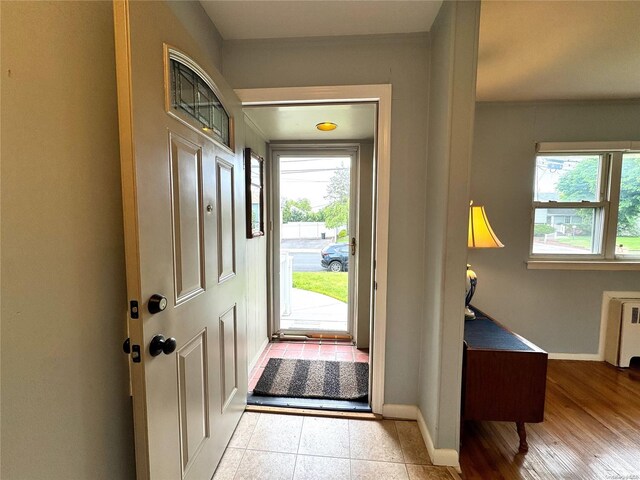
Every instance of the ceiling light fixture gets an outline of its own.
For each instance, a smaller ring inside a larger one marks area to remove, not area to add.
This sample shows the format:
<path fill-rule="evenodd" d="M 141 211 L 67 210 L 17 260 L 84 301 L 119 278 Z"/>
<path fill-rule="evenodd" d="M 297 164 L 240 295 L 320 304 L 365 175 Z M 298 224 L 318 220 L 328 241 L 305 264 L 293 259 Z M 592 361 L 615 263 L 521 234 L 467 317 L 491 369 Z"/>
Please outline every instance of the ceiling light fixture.
<path fill-rule="evenodd" d="M 338 125 L 332 122 L 321 122 L 316 125 L 316 128 L 321 131 L 331 131 L 336 129 Z"/>

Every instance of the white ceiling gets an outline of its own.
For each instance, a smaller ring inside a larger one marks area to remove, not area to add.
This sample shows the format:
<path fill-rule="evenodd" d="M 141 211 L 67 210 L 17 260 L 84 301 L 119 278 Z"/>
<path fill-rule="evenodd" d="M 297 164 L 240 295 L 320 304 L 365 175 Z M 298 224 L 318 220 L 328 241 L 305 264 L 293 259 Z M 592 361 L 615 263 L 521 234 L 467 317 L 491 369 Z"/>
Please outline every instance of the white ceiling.
<path fill-rule="evenodd" d="M 481 11 L 477 89 L 477 99 L 483 101 L 518 101 L 539 100 L 640 98 L 640 1 L 555 1 L 551 2 L 535 1 L 512 2 L 508 1 L 482 2 Z"/>
<path fill-rule="evenodd" d="M 477 100 L 482 101 L 593 100 L 640 98 L 640 1 L 506 1 L 484 0 L 481 7 L 478 59 Z M 429 31 L 441 5 L 441 1 L 413 0 L 379 1 L 371 0 L 312 1 L 236 0 L 232 1 L 200 0 L 203 6 L 225 40 L 406 33 Z M 294 107 L 259 107 L 247 109 L 247 114 L 269 140 L 359 140 L 372 138 L 374 129 L 374 107 L 370 105 L 334 105 Z M 339 128 L 332 132 L 319 132 L 314 126 L 321 121 L 334 121 Z"/>
<path fill-rule="evenodd" d="M 485 1 L 481 8 L 477 93 L 478 101 L 532 101 L 539 100 L 640 98 L 640 1 Z M 237 39 L 404 33 L 429 30 L 442 2 L 421 0 L 375 1 L 368 0 L 312 1 L 237 0 L 233 1 L 200 0 L 225 40 Z"/>
<path fill-rule="evenodd" d="M 244 112 L 268 141 L 283 140 L 311 140 L 315 141 L 338 140 L 366 140 L 373 139 L 375 128 L 375 104 L 342 104 L 336 105 L 279 106 L 275 107 L 245 107 Z M 323 132 L 316 129 L 315 125 L 325 121 L 335 122 L 338 126 L 335 130 L 328 132 Z"/>
<path fill-rule="evenodd" d="M 298 1 L 201 0 L 201 3 L 225 40 L 356 35 L 383 34 L 424 32 L 429 30 L 439 10 L 442 0 L 402 0 L 384 1 L 380 0 Z"/>

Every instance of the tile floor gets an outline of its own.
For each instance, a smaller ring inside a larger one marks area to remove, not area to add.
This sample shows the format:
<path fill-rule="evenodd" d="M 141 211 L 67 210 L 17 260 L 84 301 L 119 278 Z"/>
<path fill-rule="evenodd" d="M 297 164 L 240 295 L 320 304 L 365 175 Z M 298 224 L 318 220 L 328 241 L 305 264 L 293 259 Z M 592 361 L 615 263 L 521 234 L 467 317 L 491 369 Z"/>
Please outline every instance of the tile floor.
<path fill-rule="evenodd" d="M 229 444 L 214 476 L 214 480 L 413 480 L 460 480 L 459 476 L 453 468 L 432 465 L 416 422 L 386 420 L 378 421 L 245 412 Z"/>
<path fill-rule="evenodd" d="M 276 342 L 268 344 L 259 359 L 249 376 L 249 392 L 253 390 L 265 367 L 270 358 L 290 358 L 299 359 L 322 360 L 348 361 L 355 362 L 369 362 L 368 350 L 358 349 L 354 346 L 345 342 L 330 340 L 320 340 L 322 341 L 292 342 Z"/>

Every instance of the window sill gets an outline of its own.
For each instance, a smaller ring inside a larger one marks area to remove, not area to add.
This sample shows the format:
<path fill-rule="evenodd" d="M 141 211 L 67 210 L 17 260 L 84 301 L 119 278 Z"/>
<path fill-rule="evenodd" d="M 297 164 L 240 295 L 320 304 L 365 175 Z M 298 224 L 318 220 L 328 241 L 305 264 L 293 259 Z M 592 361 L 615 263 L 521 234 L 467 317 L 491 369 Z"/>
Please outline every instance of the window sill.
<path fill-rule="evenodd" d="M 597 270 L 620 271 L 629 271 L 640 270 L 640 260 L 632 261 L 623 261 L 625 260 L 611 261 L 586 260 L 578 261 L 556 260 L 530 260 L 525 262 L 528 270 Z"/>

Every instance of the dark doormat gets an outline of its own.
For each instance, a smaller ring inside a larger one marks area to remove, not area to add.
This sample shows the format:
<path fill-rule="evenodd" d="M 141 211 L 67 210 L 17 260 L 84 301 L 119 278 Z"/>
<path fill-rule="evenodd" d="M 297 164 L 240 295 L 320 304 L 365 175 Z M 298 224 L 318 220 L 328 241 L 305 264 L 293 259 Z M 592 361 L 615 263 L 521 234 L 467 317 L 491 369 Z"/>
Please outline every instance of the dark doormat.
<path fill-rule="evenodd" d="M 268 396 L 329 399 L 344 400 L 359 400 L 366 399 L 368 391 L 369 367 L 368 363 L 293 359 L 270 358 L 253 392 L 253 396 Z"/>

